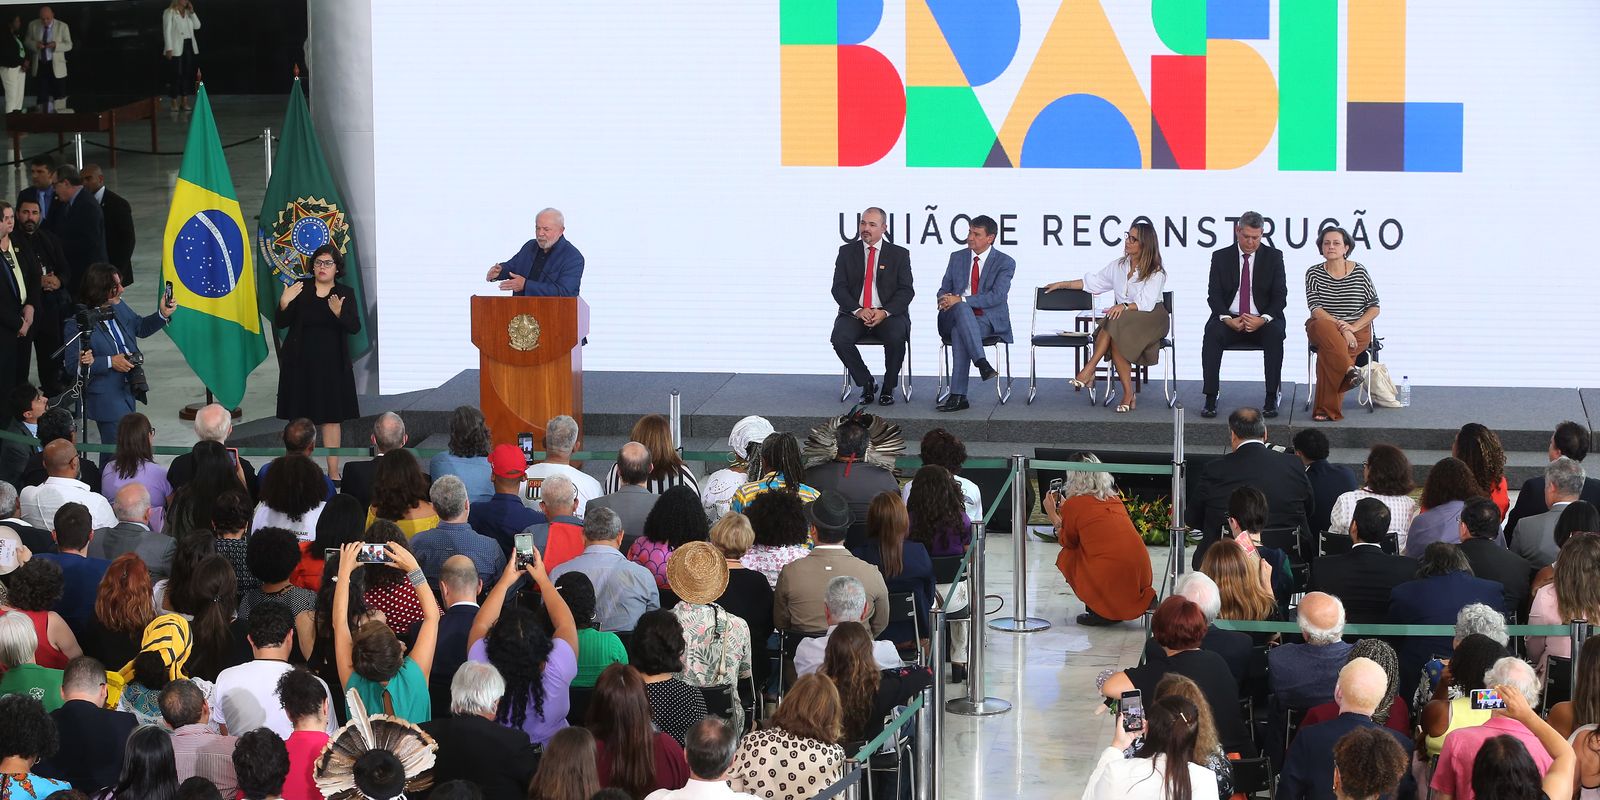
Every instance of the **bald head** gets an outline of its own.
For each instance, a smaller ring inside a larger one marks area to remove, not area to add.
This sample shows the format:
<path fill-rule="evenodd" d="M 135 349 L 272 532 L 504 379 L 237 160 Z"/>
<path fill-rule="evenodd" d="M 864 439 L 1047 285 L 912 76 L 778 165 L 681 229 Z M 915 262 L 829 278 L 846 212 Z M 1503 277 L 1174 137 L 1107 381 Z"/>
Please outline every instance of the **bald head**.
<path fill-rule="evenodd" d="M 447 607 L 456 603 L 475 600 L 481 587 L 481 581 L 474 562 L 466 555 L 457 554 L 447 559 L 441 567 L 439 582 Z"/>
<path fill-rule="evenodd" d="M 43 452 L 43 464 L 49 476 L 54 477 L 76 477 L 77 471 L 77 452 L 73 443 L 64 439 L 57 439 L 46 445 Z"/>
<path fill-rule="evenodd" d="M 619 477 L 624 484 L 643 486 L 647 483 L 652 469 L 651 453 L 646 446 L 638 442 L 630 441 L 620 449 L 617 464 Z"/>
<path fill-rule="evenodd" d="M 97 192 L 104 187 L 105 183 L 104 173 L 99 165 L 91 163 L 84 165 L 80 171 L 80 175 L 83 181 L 84 187 L 92 193 Z"/>
<path fill-rule="evenodd" d="M 1387 675 L 1381 666 L 1371 659 L 1360 657 L 1351 660 L 1340 670 L 1336 687 L 1335 698 L 1342 713 L 1356 713 L 1369 717 L 1382 701 L 1388 689 Z"/>
<path fill-rule="evenodd" d="M 1298 620 L 1300 629 L 1307 642 L 1314 645 L 1323 645 L 1335 643 L 1342 638 L 1345 621 L 1345 612 L 1341 601 L 1334 596 L 1321 592 L 1311 592 L 1304 595 L 1298 608 Z"/>
<path fill-rule="evenodd" d="M 225 442 L 231 432 L 232 424 L 231 414 L 228 409 L 219 404 L 212 403 L 202 407 L 196 414 L 194 422 L 195 431 L 200 440 L 206 441 Z"/>
<path fill-rule="evenodd" d="M 385 412 L 375 420 L 372 437 L 373 443 L 380 454 L 404 447 L 408 439 L 403 419 L 397 414 L 393 412 Z"/>
<path fill-rule="evenodd" d="M 151 498 L 147 488 L 139 483 L 129 483 L 120 488 L 113 501 L 113 511 L 119 521 L 148 523 L 151 504 Z"/>

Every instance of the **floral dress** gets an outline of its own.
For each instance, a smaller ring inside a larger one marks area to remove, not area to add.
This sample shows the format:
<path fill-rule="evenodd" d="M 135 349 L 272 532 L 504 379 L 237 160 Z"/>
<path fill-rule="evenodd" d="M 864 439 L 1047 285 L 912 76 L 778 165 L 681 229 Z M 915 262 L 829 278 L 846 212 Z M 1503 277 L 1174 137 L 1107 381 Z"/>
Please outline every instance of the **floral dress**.
<path fill-rule="evenodd" d="M 745 620 L 726 611 L 716 604 L 691 604 L 681 600 L 672 610 L 683 628 L 685 644 L 683 658 L 684 668 L 676 677 L 693 687 L 735 687 L 735 698 L 730 719 L 736 730 L 742 730 L 744 723 L 744 706 L 737 698 L 738 682 L 752 676 L 751 640 L 748 624 Z"/>

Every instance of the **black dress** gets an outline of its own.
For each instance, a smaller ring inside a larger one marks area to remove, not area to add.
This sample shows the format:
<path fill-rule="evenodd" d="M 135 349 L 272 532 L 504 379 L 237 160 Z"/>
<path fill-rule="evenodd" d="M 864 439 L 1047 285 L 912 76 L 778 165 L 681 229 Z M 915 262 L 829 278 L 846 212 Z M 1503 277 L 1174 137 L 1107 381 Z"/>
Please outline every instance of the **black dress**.
<path fill-rule="evenodd" d="M 275 310 L 274 325 L 289 330 L 279 348 L 280 372 L 277 417 L 286 420 L 304 417 L 318 424 L 343 422 L 359 416 L 352 365 L 346 337 L 361 330 L 353 290 L 341 284 L 335 283 L 331 291 L 344 299 L 340 316 L 334 317 L 325 297 L 317 297 L 315 282 L 306 281 L 300 294 L 285 307 Z"/>

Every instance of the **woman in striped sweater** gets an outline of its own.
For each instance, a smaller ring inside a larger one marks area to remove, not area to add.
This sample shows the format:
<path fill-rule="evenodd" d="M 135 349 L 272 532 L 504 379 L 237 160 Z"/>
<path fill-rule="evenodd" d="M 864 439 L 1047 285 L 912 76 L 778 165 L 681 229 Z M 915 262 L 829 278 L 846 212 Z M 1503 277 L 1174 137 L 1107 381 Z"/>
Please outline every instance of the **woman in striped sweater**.
<path fill-rule="evenodd" d="M 1306 295 L 1311 317 L 1306 324 L 1308 339 L 1317 349 L 1316 378 L 1313 419 L 1319 421 L 1342 420 L 1343 393 L 1361 383 L 1362 377 L 1354 361 L 1371 344 L 1371 324 L 1380 313 L 1379 300 L 1367 271 L 1361 264 L 1346 260 L 1354 244 L 1350 236 L 1343 228 L 1331 227 L 1319 235 L 1319 248 L 1326 261 L 1307 270 L 1305 281 Z"/>

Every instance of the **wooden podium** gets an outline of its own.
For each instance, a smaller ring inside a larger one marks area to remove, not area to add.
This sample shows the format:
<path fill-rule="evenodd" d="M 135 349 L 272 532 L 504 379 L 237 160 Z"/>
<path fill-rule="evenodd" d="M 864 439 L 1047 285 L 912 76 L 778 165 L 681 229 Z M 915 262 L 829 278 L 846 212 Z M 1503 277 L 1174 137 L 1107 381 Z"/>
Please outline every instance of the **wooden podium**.
<path fill-rule="evenodd" d="M 518 432 L 532 432 L 536 448 L 542 449 L 545 426 L 550 418 L 564 414 L 572 416 L 582 429 L 582 345 L 588 332 L 589 308 L 580 297 L 473 296 L 471 300 L 472 339 L 480 354 L 480 406 L 495 443 L 515 443 Z"/>

